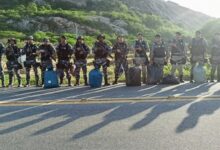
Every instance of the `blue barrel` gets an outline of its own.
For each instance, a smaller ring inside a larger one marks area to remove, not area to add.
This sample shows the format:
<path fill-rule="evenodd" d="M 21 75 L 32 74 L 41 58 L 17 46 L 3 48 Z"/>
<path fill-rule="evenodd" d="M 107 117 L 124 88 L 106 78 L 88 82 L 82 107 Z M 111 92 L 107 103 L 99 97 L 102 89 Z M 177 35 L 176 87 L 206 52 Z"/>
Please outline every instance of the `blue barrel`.
<path fill-rule="evenodd" d="M 59 83 L 57 73 L 55 71 L 51 70 L 47 70 L 46 72 L 45 70 L 44 79 L 44 88 L 55 88 L 59 87 Z"/>
<path fill-rule="evenodd" d="M 89 83 L 91 88 L 98 88 L 102 86 L 103 75 L 102 74 L 99 69 L 94 69 L 90 71 L 89 76 Z"/>

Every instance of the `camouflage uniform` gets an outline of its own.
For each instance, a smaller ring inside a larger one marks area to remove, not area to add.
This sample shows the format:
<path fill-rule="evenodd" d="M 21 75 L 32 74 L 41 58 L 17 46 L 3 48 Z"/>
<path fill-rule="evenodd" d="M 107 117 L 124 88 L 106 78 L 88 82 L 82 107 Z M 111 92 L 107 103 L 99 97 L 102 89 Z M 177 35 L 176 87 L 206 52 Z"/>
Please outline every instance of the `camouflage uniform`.
<path fill-rule="evenodd" d="M 108 75 L 107 68 L 109 67 L 110 63 L 111 62 L 107 59 L 108 57 L 111 53 L 111 48 L 106 44 L 108 43 L 102 42 L 97 41 L 97 43 L 96 41 L 93 48 L 93 52 L 95 56 L 94 66 L 97 68 L 98 68 L 102 67 L 103 69 L 105 84 L 105 85 L 109 85 L 108 80 Z"/>
<path fill-rule="evenodd" d="M 148 43 L 143 40 L 142 41 L 138 40 L 135 43 L 135 47 L 134 45 L 135 51 L 135 64 L 137 65 L 141 65 L 142 69 L 142 82 L 145 83 L 146 83 L 147 69 L 147 67 L 146 69 L 147 65 L 149 62 L 147 54 L 148 51 L 149 53 L 149 48 Z"/>
<path fill-rule="evenodd" d="M 1 42 L 0 44 L 0 78 L 2 83 L 2 87 L 5 87 L 4 78 L 4 73 L 2 65 L 2 56 L 4 53 L 4 46 Z"/>
<path fill-rule="evenodd" d="M 9 87 L 12 86 L 13 79 L 14 73 L 14 71 L 17 77 L 18 83 L 18 87 L 22 86 L 21 85 L 21 78 L 20 71 L 18 70 L 22 69 L 22 65 L 18 63 L 18 59 L 21 55 L 21 52 L 19 48 L 15 45 L 10 45 L 6 47 L 6 51 L 5 52 L 7 60 L 7 67 L 9 75 Z"/>
<path fill-rule="evenodd" d="M 39 46 L 40 53 L 41 57 L 41 62 L 40 66 L 41 68 L 41 72 L 42 84 L 44 84 L 44 74 L 47 69 L 49 69 L 53 70 L 52 58 L 53 59 L 55 60 L 55 49 L 51 44 L 45 45 L 47 44 L 43 44 Z"/>
<path fill-rule="evenodd" d="M 175 75 L 176 70 L 180 71 L 179 72 L 179 78 L 182 83 L 183 81 L 183 66 L 186 62 L 186 57 L 185 42 L 184 43 L 183 39 L 174 39 L 171 44 L 171 62 L 172 66 L 171 73 L 173 75 Z"/>
<path fill-rule="evenodd" d="M 118 79 L 122 71 L 120 70 L 123 69 L 124 69 L 125 73 L 125 75 L 127 74 L 128 66 L 127 55 L 129 50 L 128 49 L 127 43 L 123 42 L 124 43 L 117 42 L 113 47 L 113 49 L 112 50 L 115 55 L 115 80 L 114 84 L 117 84 Z"/>
<path fill-rule="evenodd" d="M 63 84 L 64 75 L 65 75 L 64 73 L 66 73 L 67 81 L 68 79 L 68 85 L 71 86 L 71 78 L 70 69 L 72 65 L 72 63 L 70 61 L 71 57 L 73 53 L 72 47 L 67 43 L 65 44 L 59 44 L 56 48 L 58 58 L 57 69 L 58 74 L 60 78 L 60 84 Z"/>
<path fill-rule="evenodd" d="M 37 46 L 35 44 L 31 44 L 27 43 L 23 49 L 23 50 L 22 54 L 26 55 L 26 62 L 25 60 L 24 64 L 26 71 L 26 85 L 29 86 L 30 84 L 30 73 L 32 66 L 34 71 L 35 77 L 35 82 L 36 86 L 39 86 L 39 79 L 38 68 L 40 64 L 39 63 L 38 64 L 36 60 L 37 54 Z"/>
<path fill-rule="evenodd" d="M 217 79 L 219 83 L 220 81 L 220 41 L 213 40 L 213 44 L 211 54 L 211 62 L 212 66 L 211 73 L 211 81 L 214 82 L 214 80 L 216 69 L 217 71 Z"/>
<path fill-rule="evenodd" d="M 87 78 L 87 57 L 90 51 L 89 47 L 85 44 L 84 43 L 80 44 L 81 43 L 76 43 L 74 48 L 75 62 L 76 69 L 75 70 L 76 81 L 76 85 L 79 85 L 80 75 L 80 70 L 82 67 L 83 74 L 85 85 L 88 85 Z"/>
<path fill-rule="evenodd" d="M 193 70 L 196 64 L 197 63 L 204 64 L 205 62 L 205 56 L 207 45 L 207 43 L 205 39 L 203 38 L 194 38 L 193 37 L 192 42 L 189 47 L 190 47 L 191 57 L 191 63 L 192 67 L 191 68 L 191 73 L 190 80 L 192 83 L 193 79 Z"/>

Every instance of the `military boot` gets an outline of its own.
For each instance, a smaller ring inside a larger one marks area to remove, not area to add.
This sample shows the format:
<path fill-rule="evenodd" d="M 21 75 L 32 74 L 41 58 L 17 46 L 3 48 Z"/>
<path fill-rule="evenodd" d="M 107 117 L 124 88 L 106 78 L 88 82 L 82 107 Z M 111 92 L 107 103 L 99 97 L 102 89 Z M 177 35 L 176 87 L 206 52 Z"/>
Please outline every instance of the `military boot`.
<path fill-rule="evenodd" d="M 110 84 L 108 82 L 108 78 L 107 74 L 104 78 L 105 83 L 104 86 L 109 86 Z"/>
<path fill-rule="evenodd" d="M 183 76 L 183 74 L 182 76 L 181 74 L 179 78 L 181 83 L 184 83 Z"/>
<path fill-rule="evenodd" d="M 90 85 L 88 83 L 87 76 L 88 75 L 84 75 L 84 85 L 86 86 Z"/>

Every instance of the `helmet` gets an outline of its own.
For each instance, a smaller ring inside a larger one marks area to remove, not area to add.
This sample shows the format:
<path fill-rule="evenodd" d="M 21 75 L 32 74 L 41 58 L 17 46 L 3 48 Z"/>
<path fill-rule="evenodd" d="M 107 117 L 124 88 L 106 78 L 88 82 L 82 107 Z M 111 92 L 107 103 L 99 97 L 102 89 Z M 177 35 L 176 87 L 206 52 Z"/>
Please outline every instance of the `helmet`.
<path fill-rule="evenodd" d="M 79 40 L 84 40 L 84 37 L 82 36 L 78 36 L 77 38 L 77 42 Z"/>
<path fill-rule="evenodd" d="M 97 41 L 98 40 L 102 38 L 105 39 L 105 35 L 101 34 L 100 33 L 97 37 Z"/>

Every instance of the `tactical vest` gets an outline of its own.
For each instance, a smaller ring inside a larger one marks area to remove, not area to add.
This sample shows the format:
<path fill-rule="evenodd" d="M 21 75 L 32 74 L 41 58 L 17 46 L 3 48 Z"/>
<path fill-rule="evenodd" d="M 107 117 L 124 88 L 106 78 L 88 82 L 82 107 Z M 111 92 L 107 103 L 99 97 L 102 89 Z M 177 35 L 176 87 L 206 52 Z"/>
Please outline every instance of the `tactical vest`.
<path fill-rule="evenodd" d="M 124 57 L 125 59 L 128 52 L 127 45 L 126 43 L 116 43 L 116 45 L 114 47 L 115 51 L 116 49 L 115 54 L 115 59 L 117 60 L 122 58 L 123 59 Z M 116 51 L 119 49 L 120 51 L 120 53 Z"/>
<path fill-rule="evenodd" d="M 20 55 L 20 49 L 16 46 L 8 46 L 6 49 L 6 57 L 8 61 L 17 61 L 17 60 Z"/>
<path fill-rule="evenodd" d="M 196 40 L 195 37 L 192 41 L 192 51 L 191 49 L 192 56 L 204 56 L 205 50 L 205 46 L 207 45 L 204 45 L 204 40 L 205 39 L 201 38 L 198 40 Z"/>
<path fill-rule="evenodd" d="M 164 42 L 163 42 L 160 44 L 159 44 L 155 42 L 154 41 L 153 48 L 153 56 L 156 58 L 164 58 L 166 55 L 166 51 L 165 53 L 166 48 Z"/>
<path fill-rule="evenodd" d="M 69 61 L 71 57 L 72 54 L 71 51 L 69 44 L 64 44 L 66 45 L 59 44 L 57 50 L 58 61 L 59 60 L 64 60 Z"/>
<path fill-rule="evenodd" d="M 36 53 L 37 49 L 36 45 L 32 44 L 31 45 L 27 44 L 26 43 L 26 47 L 25 45 L 23 52 L 24 51 L 23 53 L 26 55 L 26 59 L 29 60 L 35 60 L 36 58 Z M 35 55 L 32 54 L 35 53 Z"/>
<path fill-rule="evenodd" d="M 52 45 L 42 45 L 38 48 L 41 50 L 43 50 L 45 51 L 41 53 L 41 61 L 50 61 L 52 56 L 53 56 L 53 49 Z"/>
<path fill-rule="evenodd" d="M 95 45 L 96 50 L 95 53 L 95 58 L 107 58 L 109 53 L 108 52 L 108 48 L 106 43 L 104 43 L 96 42 Z"/>
<path fill-rule="evenodd" d="M 135 57 L 146 57 L 146 53 L 148 48 L 147 45 L 148 44 L 144 41 L 138 41 L 138 39 L 135 43 L 135 48 L 140 48 L 143 50 L 141 51 L 136 51 L 135 53 Z"/>
<path fill-rule="evenodd" d="M 80 46 L 80 44 L 76 44 L 75 48 L 76 48 L 75 52 L 75 56 L 76 60 L 83 60 L 87 58 L 88 53 L 87 46 L 85 44 L 81 44 Z M 81 50 L 77 50 L 77 48 L 79 49 Z"/>
<path fill-rule="evenodd" d="M 176 47 L 172 47 L 171 52 L 172 56 L 183 56 L 184 54 L 185 46 L 184 48 L 185 44 L 184 46 L 184 41 L 182 40 L 174 40 L 173 43 L 176 44 Z"/>

